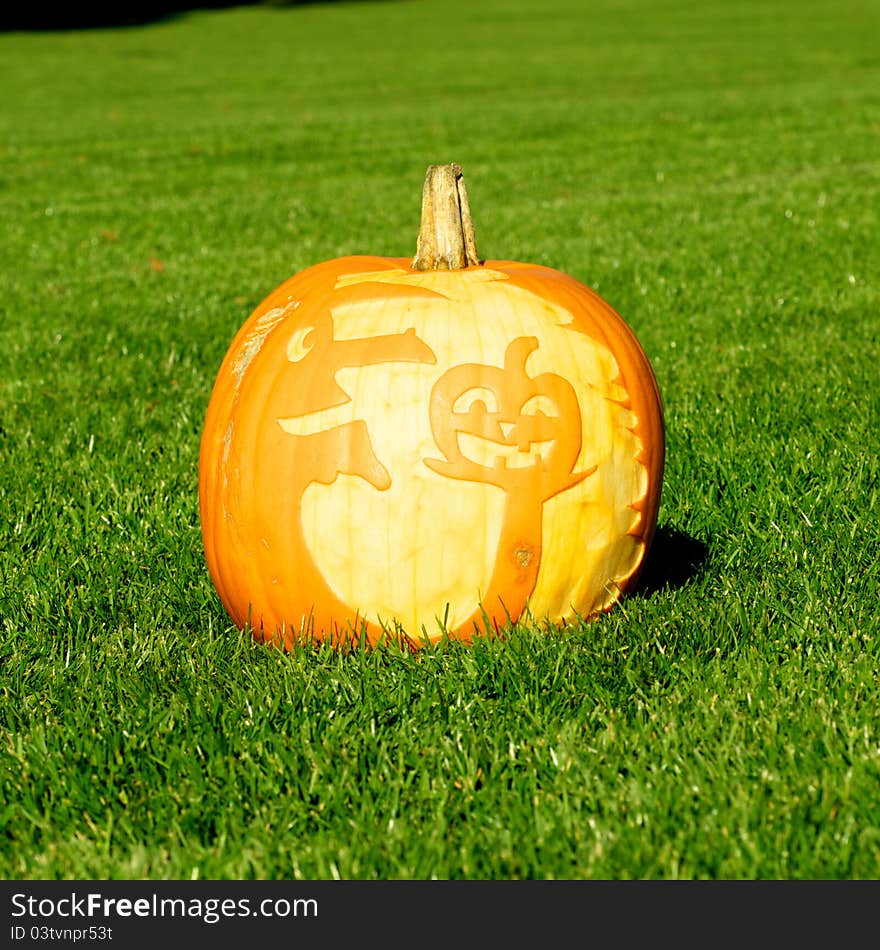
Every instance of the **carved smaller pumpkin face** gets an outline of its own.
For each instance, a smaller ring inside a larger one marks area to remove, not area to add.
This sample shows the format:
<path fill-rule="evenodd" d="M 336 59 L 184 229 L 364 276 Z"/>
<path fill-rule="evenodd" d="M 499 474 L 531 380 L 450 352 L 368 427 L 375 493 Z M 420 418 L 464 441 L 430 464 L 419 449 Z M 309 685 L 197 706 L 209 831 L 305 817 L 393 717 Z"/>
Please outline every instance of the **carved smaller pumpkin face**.
<path fill-rule="evenodd" d="M 426 464 L 434 471 L 453 478 L 491 483 L 510 492 L 541 482 L 544 499 L 583 478 L 571 475 L 581 449 L 581 415 L 574 388 L 561 376 L 551 373 L 530 377 L 524 367 L 528 357 L 538 346 L 536 337 L 519 337 L 507 346 L 503 367 L 480 364 L 462 364 L 447 371 L 435 383 L 430 398 L 430 417 L 433 436 L 444 460 L 427 459 Z"/>

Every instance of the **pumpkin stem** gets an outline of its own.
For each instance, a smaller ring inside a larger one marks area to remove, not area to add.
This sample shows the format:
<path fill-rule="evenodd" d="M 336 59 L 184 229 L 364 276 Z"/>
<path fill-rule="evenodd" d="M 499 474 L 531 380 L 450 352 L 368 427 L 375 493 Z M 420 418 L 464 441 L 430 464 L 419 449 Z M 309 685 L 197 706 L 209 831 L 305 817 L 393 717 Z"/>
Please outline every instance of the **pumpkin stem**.
<path fill-rule="evenodd" d="M 412 264 L 413 269 L 422 271 L 433 270 L 456 270 L 481 264 L 475 247 L 474 230 L 461 168 L 458 164 L 429 165 L 423 191 L 420 232 L 418 236 L 416 254 Z"/>

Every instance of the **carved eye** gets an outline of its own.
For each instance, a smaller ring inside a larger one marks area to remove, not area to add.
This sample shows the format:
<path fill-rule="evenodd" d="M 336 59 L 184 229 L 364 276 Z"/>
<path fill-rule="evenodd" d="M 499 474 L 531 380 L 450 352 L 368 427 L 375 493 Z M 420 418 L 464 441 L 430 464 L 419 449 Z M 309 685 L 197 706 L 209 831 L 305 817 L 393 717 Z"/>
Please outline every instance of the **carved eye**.
<path fill-rule="evenodd" d="M 452 411 L 457 414 L 468 414 L 471 410 L 480 413 L 498 413 L 498 404 L 496 395 L 492 390 L 485 387 L 474 387 L 467 390 L 458 397 L 453 405 Z"/>
<path fill-rule="evenodd" d="M 520 415 L 543 415 L 552 418 L 558 417 L 559 411 L 555 401 L 545 394 L 536 394 L 528 399 L 521 408 Z"/>
<path fill-rule="evenodd" d="M 290 362 L 298 362 L 304 358 L 312 349 L 314 344 L 308 342 L 308 338 L 315 327 L 307 326 L 296 330 L 287 344 L 286 355 Z"/>

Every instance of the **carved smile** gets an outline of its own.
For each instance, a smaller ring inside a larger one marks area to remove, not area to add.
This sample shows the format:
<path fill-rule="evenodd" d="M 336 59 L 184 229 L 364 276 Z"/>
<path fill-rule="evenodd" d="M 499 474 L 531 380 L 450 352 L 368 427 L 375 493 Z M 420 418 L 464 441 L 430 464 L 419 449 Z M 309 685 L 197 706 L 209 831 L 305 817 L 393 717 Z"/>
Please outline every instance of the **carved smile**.
<path fill-rule="evenodd" d="M 548 457 L 555 439 L 532 442 L 522 446 L 498 442 L 488 438 L 465 432 L 457 431 L 458 449 L 466 459 L 486 468 L 522 469 L 541 465 Z"/>

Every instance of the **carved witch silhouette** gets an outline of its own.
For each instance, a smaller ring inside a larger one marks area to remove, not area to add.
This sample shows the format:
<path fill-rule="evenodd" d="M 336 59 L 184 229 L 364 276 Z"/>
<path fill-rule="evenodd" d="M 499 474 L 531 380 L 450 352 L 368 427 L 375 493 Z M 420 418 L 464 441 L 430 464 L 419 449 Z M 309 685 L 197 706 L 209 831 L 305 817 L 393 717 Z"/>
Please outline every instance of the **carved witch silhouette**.
<path fill-rule="evenodd" d="M 330 628 L 337 635 L 339 618 L 352 616 L 353 608 L 338 598 L 313 560 L 303 533 L 301 498 L 311 483 L 332 484 L 340 474 L 358 476 L 381 492 L 391 485 L 391 476 L 374 451 L 366 421 L 357 419 L 307 434 L 297 434 L 295 420 L 350 403 L 352 398 L 336 381 L 339 369 L 396 362 L 437 363 L 432 349 L 410 329 L 400 333 L 341 340 L 335 339 L 332 308 L 327 305 L 308 326 L 301 328 L 293 335 L 287 349 L 293 386 L 285 387 L 285 402 L 277 423 L 289 434 L 295 454 L 295 464 L 289 467 L 289 476 L 294 482 L 288 489 L 296 504 L 290 519 L 291 543 L 297 554 L 297 585 L 303 597 L 321 606 L 321 616 L 312 616 L 311 623 L 318 630 Z M 361 283 L 337 290 L 333 298 L 333 308 L 366 301 L 387 299 L 388 287 L 382 284 Z M 437 298 L 433 291 L 413 286 L 407 290 L 409 296 Z"/>

